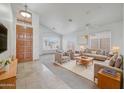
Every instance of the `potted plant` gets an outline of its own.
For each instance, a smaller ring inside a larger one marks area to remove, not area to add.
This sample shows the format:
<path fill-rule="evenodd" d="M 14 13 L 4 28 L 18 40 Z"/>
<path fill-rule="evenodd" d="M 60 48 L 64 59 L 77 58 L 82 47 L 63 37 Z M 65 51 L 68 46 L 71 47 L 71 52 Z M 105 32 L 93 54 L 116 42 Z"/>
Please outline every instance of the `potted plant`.
<path fill-rule="evenodd" d="M 9 69 L 9 65 L 11 61 L 9 59 L 5 60 L 4 65 L 5 72 L 6 71 L 10 70 Z"/>
<path fill-rule="evenodd" d="M 0 60 L 0 72 L 2 72 L 2 66 L 3 68 L 2 61 L 2 60 Z"/>
<path fill-rule="evenodd" d="M 6 60 L 4 60 L 0 61 L 0 70 L 3 71 L 8 71 L 9 69 L 9 65 L 11 61 L 8 59 Z"/>

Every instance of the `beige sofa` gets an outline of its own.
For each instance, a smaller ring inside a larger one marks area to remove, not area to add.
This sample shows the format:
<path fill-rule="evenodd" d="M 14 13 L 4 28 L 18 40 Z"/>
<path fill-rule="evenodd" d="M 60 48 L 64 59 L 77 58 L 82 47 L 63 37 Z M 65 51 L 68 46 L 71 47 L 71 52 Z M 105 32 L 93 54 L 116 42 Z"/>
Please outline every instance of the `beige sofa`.
<path fill-rule="evenodd" d="M 93 49 L 88 49 L 88 48 L 84 50 L 82 54 L 85 56 L 92 57 L 96 60 L 106 61 L 105 60 L 107 59 L 109 51 L 102 50 L 98 49 L 99 50 Z"/>
<path fill-rule="evenodd" d="M 70 58 L 73 60 L 76 58 L 74 57 L 83 56 L 93 57 L 93 59 L 98 60 L 105 61 L 107 59 L 108 55 L 106 53 L 106 55 L 99 52 L 99 53 L 97 52 L 102 50 L 87 49 L 85 50 L 87 51 L 74 51 L 70 50 L 68 51 L 70 54 Z M 104 52 L 105 52 L 105 51 L 104 50 Z"/>
<path fill-rule="evenodd" d="M 107 58 L 107 56 L 98 54 L 86 53 L 84 53 L 85 56 L 92 57 L 96 60 L 98 60 L 105 61 Z"/>
<path fill-rule="evenodd" d="M 115 66 L 110 66 L 110 60 L 107 60 L 104 62 L 95 63 L 94 66 L 94 82 L 97 77 L 97 74 L 100 69 L 104 68 L 108 68 L 112 70 L 114 70 L 120 73 L 122 77 L 120 78 L 123 80 L 123 58 L 122 56 L 122 61 L 120 67 L 121 68 L 113 67 Z M 123 82 L 122 80 L 122 82 L 121 87 L 123 83 Z M 115 64 L 115 63 L 114 62 L 114 64 Z"/>

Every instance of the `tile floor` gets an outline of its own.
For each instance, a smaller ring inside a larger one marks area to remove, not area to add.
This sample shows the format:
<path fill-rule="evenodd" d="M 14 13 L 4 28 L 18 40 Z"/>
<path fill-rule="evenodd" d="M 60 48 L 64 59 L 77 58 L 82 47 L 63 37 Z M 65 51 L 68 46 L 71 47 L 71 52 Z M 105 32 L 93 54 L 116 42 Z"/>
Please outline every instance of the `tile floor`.
<path fill-rule="evenodd" d="M 76 89 L 96 89 L 97 87 L 95 83 L 74 73 L 63 68 L 57 65 L 53 64 L 54 62 L 54 55 L 42 55 L 44 56 L 40 56 L 40 60 L 38 61 L 30 62 L 20 63 L 18 64 L 17 75 L 17 89 L 71 89 L 69 88 Z"/>
<path fill-rule="evenodd" d="M 17 87 L 15 88 L 20 89 L 45 89 L 43 88 L 48 89 L 63 89 L 70 88 L 65 82 L 55 75 L 44 65 L 42 64 L 38 61 L 34 62 L 32 62 L 20 63 L 18 64 L 17 77 Z"/>

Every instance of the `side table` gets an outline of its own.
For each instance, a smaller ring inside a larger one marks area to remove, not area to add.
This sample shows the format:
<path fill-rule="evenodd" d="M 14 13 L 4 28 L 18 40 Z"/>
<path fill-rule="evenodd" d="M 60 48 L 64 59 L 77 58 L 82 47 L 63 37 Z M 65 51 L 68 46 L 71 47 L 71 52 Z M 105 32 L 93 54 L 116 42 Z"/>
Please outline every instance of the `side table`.
<path fill-rule="evenodd" d="M 98 73 L 98 87 L 102 89 L 120 89 L 121 87 L 121 74 L 120 73 L 116 73 L 116 76 L 113 76 L 109 74 L 103 72 L 103 69 L 101 69 Z"/>

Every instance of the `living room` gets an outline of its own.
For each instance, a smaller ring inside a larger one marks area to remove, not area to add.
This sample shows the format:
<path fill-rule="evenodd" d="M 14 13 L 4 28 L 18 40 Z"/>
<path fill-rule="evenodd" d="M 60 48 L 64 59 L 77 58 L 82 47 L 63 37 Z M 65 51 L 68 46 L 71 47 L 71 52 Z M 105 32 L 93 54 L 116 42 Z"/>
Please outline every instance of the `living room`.
<path fill-rule="evenodd" d="M 0 88 L 38 89 L 57 89 L 67 89 L 65 88 L 74 89 L 110 89 L 119 89 L 123 88 L 123 65 L 124 49 L 124 45 L 123 15 L 123 4 L 118 3 L 118 4 L 111 3 L 107 4 L 101 3 L 96 4 L 90 3 L 89 4 L 85 3 L 73 3 L 75 4 L 69 3 L 58 4 L 56 3 L 51 4 L 45 3 L 26 3 L 28 4 L 20 3 L 9 3 L 7 4 L 1 4 L 0 15 L 1 28 L 5 27 L 4 28 L 8 29 L 6 36 L 7 36 L 7 40 L 5 39 L 7 44 L 5 49 L 0 51 L 0 65 L 2 69 L 3 63 L 10 64 L 8 60 L 16 61 L 16 65 L 14 71 L 17 70 L 14 74 L 14 78 L 10 75 L 13 80 L 4 79 L 9 73 L 11 67 L 10 65 L 9 70 L 5 69 L 0 70 L 0 74 L 2 78 L 0 78 L 0 84 L 2 85 L 6 82 L 13 83 L 8 81 L 14 81 L 14 87 L 12 86 L 0 86 Z M 32 16 L 27 19 L 21 15 L 22 10 L 24 10 Z M 111 83 L 105 82 L 110 81 Z M 2 33 L 2 28 L 0 32 Z M 3 72 L 1 71 L 6 70 Z"/>

